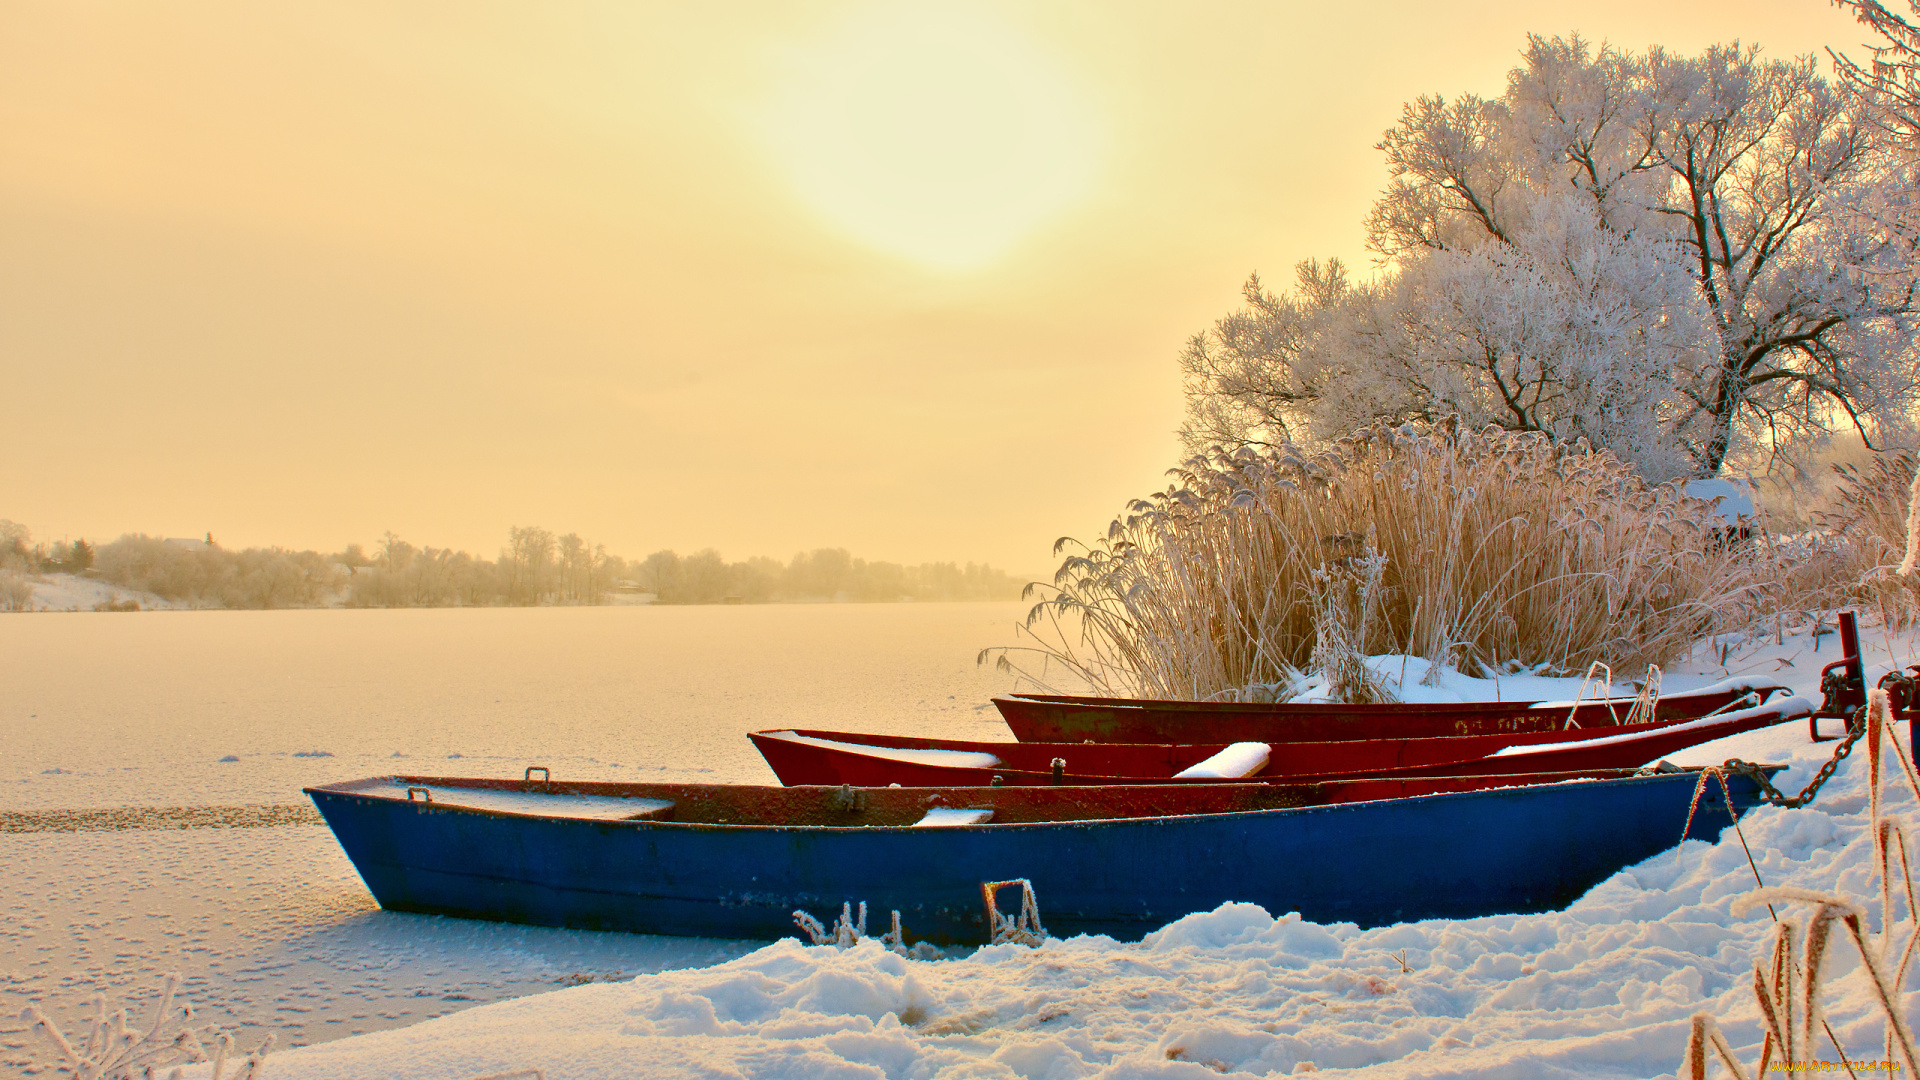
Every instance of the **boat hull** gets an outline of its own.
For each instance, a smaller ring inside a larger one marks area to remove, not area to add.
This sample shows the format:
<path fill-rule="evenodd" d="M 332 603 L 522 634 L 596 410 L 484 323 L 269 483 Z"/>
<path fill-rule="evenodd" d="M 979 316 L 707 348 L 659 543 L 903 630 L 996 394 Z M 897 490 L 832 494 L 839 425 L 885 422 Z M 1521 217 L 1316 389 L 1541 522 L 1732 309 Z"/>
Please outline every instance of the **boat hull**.
<path fill-rule="evenodd" d="M 830 921 L 844 902 L 866 902 L 882 927 L 889 909 L 900 910 L 911 940 L 976 943 L 986 937 L 981 882 L 1026 877 L 1035 888 L 1046 926 L 1056 937 L 1089 932 L 1131 940 L 1184 915 L 1238 900 L 1324 922 L 1349 921 L 1369 926 L 1421 919 L 1541 911 L 1562 907 L 1614 872 L 1677 844 L 1688 822 L 1695 775 L 1676 773 L 1288 809 L 946 827 L 745 825 L 698 821 L 606 821 L 472 810 L 394 797 L 395 777 L 307 790 L 368 887 L 384 909 L 560 926 L 664 934 L 770 939 L 793 935 L 796 909 Z M 1730 820 L 1716 784 L 1710 782 L 1687 836 L 1712 840 Z M 947 789 L 953 804 L 1035 797 L 1037 789 Z M 1731 777 L 1735 813 L 1750 805 L 1757 791 L 1750 779 Z M 1235 790 L 1179 788 L 1180 795 L 1259 795 L 1259 785 L 1232 785 Z M 1056 789 L 1060 797 L 1106 798 L 1098 788 Z M 918 798 L 922 789 L 882 789 L 874 798 Z M 759 789 L 819 799 L 833 789 Z M 1167 789 L 1127 788 L 1127 795 L 1157 798 Z"/>
<path fill-rule="evenodd" d="M 1543 707 L 1537 702 L 1467 702 L 1349 705 L 1326 703 L 1255 704 L 1044 695 L 1015 695 L 992 700 L 1017 740 L 1039 742 L 1201 743 L 1327 741 L 1385 738 L 1429 738 L 1543 732 L 1566 728 L 1570 713 L 1579 727 L 1614 725 L 1627 718 L 1631 700 L 1591 701 L 1577 707 Z M 1728 706 L 1749 692 L 1769 693 L 1783 688 L 1757 685 L 1665 695 L 1656 703 L 1655 720 L 1668 721 L 1694 718 Z"/>
<path fill-rule="evenodd" d="M 1177 779 L 1176 774 L 1223 749 L 1224 744 L 1182 745 L 1098 743 L 993 743 L 801 730 L 750 733 L 750 738 L 783 785 L 851 784 L 856 786 L 1015 785 L 1162 783 L 1221 783 L 1219 779 Z M 1793 698 L 1711 719 L 1530 733 L 1418 739 L 1353 740 L 1272 744 L 1270 762 L 1252 780 L 1279 784 L 1338 776 L 1433 776 L 1630 769 L 1703 742 L 1806 717 L 1812 704 Z M 995 765 L 954 765 L 937 758 L 988 755 L 1000 759 Z M 933 750 L 932 760 L 910 760 L 917 751 Z M 1054 759 L 1063 763 L 1059 777 L 1050 768 Z"/>

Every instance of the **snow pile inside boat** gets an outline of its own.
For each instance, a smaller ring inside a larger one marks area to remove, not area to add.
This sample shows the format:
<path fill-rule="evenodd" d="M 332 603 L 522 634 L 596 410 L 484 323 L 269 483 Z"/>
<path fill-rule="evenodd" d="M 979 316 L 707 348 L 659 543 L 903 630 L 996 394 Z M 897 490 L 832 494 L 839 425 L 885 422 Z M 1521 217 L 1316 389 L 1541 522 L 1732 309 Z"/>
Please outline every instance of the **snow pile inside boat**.
<path fill-rule="evenodd" d="M 539 790 L 526 791 L 410 784 L 402 780 L 394 784 L 410 798 L 423 799 L 431 804 L 485 810 L 558 817 L 622 820 L 654 813 L 673 806 L 668 800 L 546 792 Z"/>
<path fill-rule="evenodd" d="M 990 753 L 933 749 L 896 748 L 844 742 L 802 735 L 789 731 L 763 733 L 767 738 L 847 752 L 880 759 L 940 767 L 985 769 L 998 767 L 1002 764 L 999 758 Z"/>
<path fill-rule="evenodd" d="M 1572 697 L 1580 692 L 1583 679 L 1524 674 L 1506 675 L 1495 678 L 1476 678 L 1444 665 L 1437 667 L 1422 657 L 1392 654 L 1366 657 L 1364 661 L 1384 689 L 1396 700 L 1412 703 L 1438 703 L 1494 701 L 1525 702 Z M 1290 700 L 1303 703 L 1329 701 L 1325 677 L 1316 673 L 1303 681 L 1301 692 Z M 1597 684 L 1589 688 L 1588 697 L 1607 695 L 1632 698 L 1638 689 L 1631 683 L 1622 681 L 1605 688 Z"/>
<path fill-rule="evenodd" d="M 1363 931 L 1349 924 L 1318 925 L 1242 903 L 1187 917 L 1132 945 L 1095 937 L 983 948 L 959 960 L 911 961 L 869 941 L 847 949 L 782 941 L 716 967 L 668 971 L 484 1006 L 418 1025 L 280 1053 L 267 1060 L 270 1080 L 458 1080 L 538 1068 L 551 1080 L 696 1078 L 916 1080 L 940 1077 L 1125 1080 L 1358 1069 L 1366 1078 L 1671 1077 L 1680 1062 L 1693 1012 L 1713 1011 L 1745 1061 L 1757 1058 L 1760 1028 L 1751 989 L 1753 964 L 1772 925 L 1764 908 L 1736 917 L 1730 907 L 1754 885 L 1739 839 L 1730 830 L 1716 846 L 1695 840 L 1608 878 L 1565 912 L 1416 923 Z M 1757 808 L 1742 825 L 1765 882 L 1874 898 L 1863 751 L 1857 750 L 1809 809 Z M 1808 744 L 1803 725 L 1788 723 L 1672 754 L 1677 763 L 1717 763 L 1729 757 L 1793 763 L 1779 786 L 1797 791 L 1835 744 Z M 1857 961 L 1833 949 L 1825 1007 L 1835 1034 L 1855 1062 L 1878 1059 L 1882 1026 Z M 1888 812 L 1920 824 L 1913 798 L 1902 785 L 1887 788 Z"/>
<path fill-rule="evenodd" d="M 1715 714 L 1661 728 L 1657 733 L 1662 736 L 1677 732 L 1705 730 L 1738 724 L 1746 720 L 1804 715 L 1815 710 L 1816 704 L 1800 696 L 1778 697 L 1763 705 Z M 1578 741 L 1511 746 L 1503 748 L 1491 756 L 1500 757 L 1564 751 L 1630 742 L 1651 737 L 1652 733 L 1638 733 L 1603 736 Z"/>
<path fill-rule="evenodd" d="M 1639 691 L 1639 685 L 1624 678 L 1606 686 L 1598 680 L 1589 685 L 1583 678 L 1520 674 L 1478 679 L 1445 665 L 1437 667 L 1422 657 L 1394 654 L 1365 657 L 1364 662 L 1395 700 L 1412 703 L 1492 702 L 1537 702 L 1536 709 L 1570 709 L 1583 691 L 1587 701 L 1604 698 L 1631 701 Z M 1774 679 L 1753 674 L 1732 675 L 1716 681 L 1669 672 L 1663 696 L 1766 688 L 1781 684 Z M 1324 676 L 1314 675 L 1303 681 L 1301 692 L 1289 700 L 1302 703 L 1329 701 Z M 1621 676 L 1642 674 L 1622 671 Z"/>
<path fill-rule="evenodd" d="M 927 811 L 925 815 L 913 825 L 937 827 L 982 824 L 992 819 L 994 812 L 991 808 L 955 808 L 937 807 Z"/>
<path fill-rule="evenodd" d="M 1270 744 L 1256 742 L 1238 742 L 1230 745 L 1206 759 L 1175 774 L 1176 779 L 1214 778 L 1231 779 L 1251 776 L 1263 770 L 1269 762 L 1271 751 Z"/>
<path fill-rule="evenodd" d="M 1783 685 L 1776 680 L 1740 674 L 1683 691 L 1673 688 L 1661 696 L 1668 698 L 1683 696 L 1704 696 L 1718 693 L 1747 691 L 1764 691 Z M 1539 701 L 1531 707 L 1539 710 L 1570 709 L 1581 703 L 1581 699 L 1571 698 L 1565 700 Z M 1591 704 L 1598 696 L 1597 691 L 1584 700 Z M 1625 695 L 1625 700 L 1631 700 L 1634 693 L 1631 689 Z"/>

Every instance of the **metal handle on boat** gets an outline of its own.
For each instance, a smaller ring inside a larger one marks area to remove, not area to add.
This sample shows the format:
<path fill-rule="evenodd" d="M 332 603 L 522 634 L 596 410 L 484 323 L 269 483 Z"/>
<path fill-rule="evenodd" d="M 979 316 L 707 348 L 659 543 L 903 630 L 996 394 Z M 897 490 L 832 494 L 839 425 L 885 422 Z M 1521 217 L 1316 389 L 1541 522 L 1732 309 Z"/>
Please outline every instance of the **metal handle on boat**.
<path fill-rule="evenodd" d="M 525 769 L 524 783 L 526 790 L 532 790 L 532 774 L 537 771 L 543 774 L 543 782 L 547 793 L 551 793 L 551 776 L 549 768 L 537 766 L 530 766 Z"/>
<path fill-rule="evenodd" d="M 421 797 L 420 801 L 431 803 L 432 799 L 431 789 L 424 787 L 418 787 L 416 786 L 407 788 L 407 793 L 408 801 L 415 801 L 415 794 L 418 793 Z"/>

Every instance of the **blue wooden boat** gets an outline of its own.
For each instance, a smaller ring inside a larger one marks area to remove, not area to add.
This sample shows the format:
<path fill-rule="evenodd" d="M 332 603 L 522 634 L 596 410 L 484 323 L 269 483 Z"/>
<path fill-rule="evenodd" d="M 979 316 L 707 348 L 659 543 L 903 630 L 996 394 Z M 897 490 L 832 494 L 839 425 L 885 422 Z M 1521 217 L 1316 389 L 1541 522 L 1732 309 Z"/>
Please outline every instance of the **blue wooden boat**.
<path fill-rule="evenodd" d="M 1688 827 L 1697 772 L 1380 779 L 1303 784 L 1137 785 L 1106 787 L 863 788 L 583 783 L 385 776 L 305 789 L 383 908 L 559 926 L 679 935 L 773 939 L 793 934 L 796 909 L 830 920 L 846 902 L 900 911 L 910 939 L 977 944 L 987 938 L 981 883 L 1016 878 L 1030 879 L 1052 934 L 1096 933 L 1131 940 L 1184 915 L 1240 900 L 1319 921 L 1379 925 L 1429 918 L 1546 911 L 1566 905 L 1612 873 L 1691 838 L 1715 839 L 1730 819 L 1718 784 L 1711 781 Z M 1755 803 L 1754 782 L 1729 777 L 1736 813 Z"/>

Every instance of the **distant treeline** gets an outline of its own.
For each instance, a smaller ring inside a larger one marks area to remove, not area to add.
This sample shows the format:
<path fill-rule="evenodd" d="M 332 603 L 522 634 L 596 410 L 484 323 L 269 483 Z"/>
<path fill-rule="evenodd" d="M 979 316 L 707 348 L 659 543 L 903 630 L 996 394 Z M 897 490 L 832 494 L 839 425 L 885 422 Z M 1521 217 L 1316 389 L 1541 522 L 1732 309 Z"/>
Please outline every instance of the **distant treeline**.
<path fill-rule="evenodd" d="M 167 539 L 132 533 L 96 547 L 83 540 L 35 545 L 25 528 L 0 520 L 0 610 L 23 608 L 33 575 L 67 572 L 194 606 L 221 608 L 515 606 L 574 605 L 648 601 L 673 604 L 851 601 L 856 602 L 1009 600 L 1019 598 L 1023 582 L 982 564 L 928 563 L 912 566 L 856 558 L 844 549 L 822 549 L 796 555 L 787 563 L 764 557 L 729 563 L 713 548 L 684 557 L 667 549 L 631 562 L 571 533 L 559 536 L 539 527 L 514 527 L 496 560 L 446 548 L 418 547 L 390 532 L 371 553 L 357 543 L 333 554 L 277 548 L 224 549 L 212 539 Z"/>

